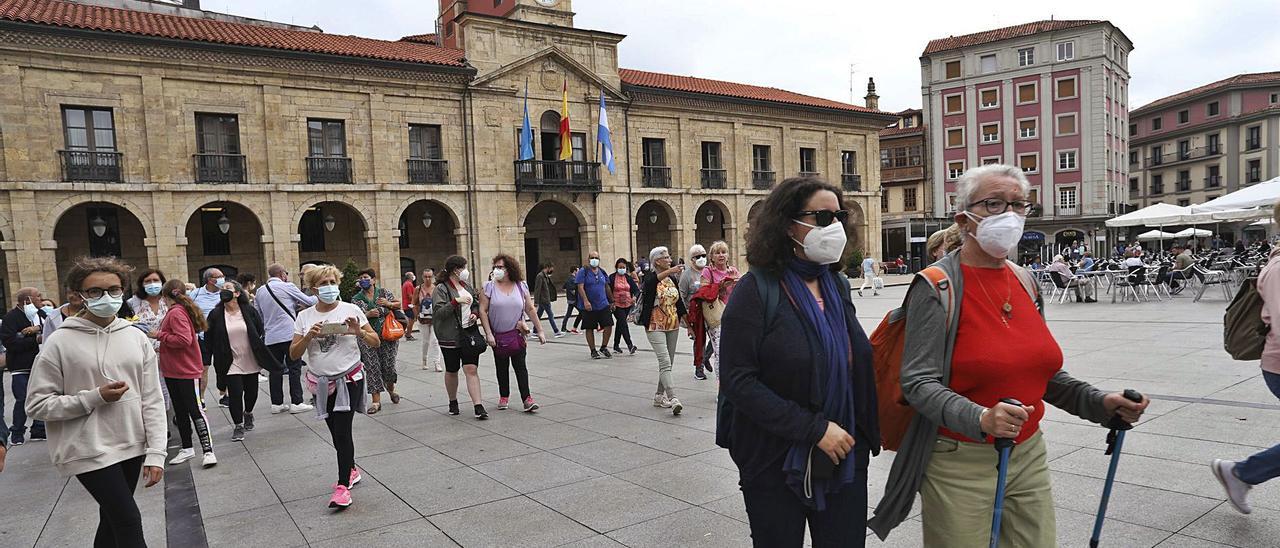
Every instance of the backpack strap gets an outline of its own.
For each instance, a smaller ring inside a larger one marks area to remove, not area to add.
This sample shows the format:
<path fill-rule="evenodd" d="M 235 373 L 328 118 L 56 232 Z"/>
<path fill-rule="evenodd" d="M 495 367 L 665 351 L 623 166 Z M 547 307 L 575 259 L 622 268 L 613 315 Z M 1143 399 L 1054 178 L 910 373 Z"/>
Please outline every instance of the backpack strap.
<path fill-rule="evenodd" d="M 946 320 L 946 327 L 948 334 L 951 330 L 952 316 L 952 311 L 955 307 L 955 296 L 951 282 L 945 271 L 941 267 L 935 266 L 930 266 L 920 271 L 920 276 L 929 283 L 930 287 L 935 291 L 943 307 Z"/>
<path fill-rule="evenodd" d="M 767 331 L 776 313 L 780 298 L 778 278 L 762 268 L 753 267 L 748 270 L 756 279 L 756 286 L 763 309 L 763 325 Z"/>
<path fill-rule="evenodd" d="M 1006 260 L 1009 268 L 1013 271 L 1025 290 L 1026 290 L 1033 303 L 1042 316 L 1044 312 L 1043 301 L 1038 285 L 1027 270 L 1013 262 Z"/>

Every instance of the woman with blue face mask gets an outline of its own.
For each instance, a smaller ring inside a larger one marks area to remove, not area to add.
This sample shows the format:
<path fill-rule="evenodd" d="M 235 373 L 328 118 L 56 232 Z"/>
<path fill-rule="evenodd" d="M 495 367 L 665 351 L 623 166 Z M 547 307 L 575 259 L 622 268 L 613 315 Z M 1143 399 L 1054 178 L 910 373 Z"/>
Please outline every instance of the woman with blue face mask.
<path fill-rule="evenodd" d="M 168 281 L 163 272 L 157 269 L 146 269 L 141 272 L 137 278 L 135 293 L 127 299 L 126 304 L 134 313 L 133 318 L 127 318 L 134 322 L 135 326 L 146 332 L 154 331 L 163 319 L 168 307 L 161 295 L 161 287 Z M 152 341 L 157 351 L 159 347 L 158 341 Z"/>
<path fill-rule="evenodd" d="M 381 392 L 385 389 L 394 405 L 400 403 L 400 396 L 395 390 L 395 384 L 398 379 L 396 364 L 398 341 L 382 340 L 378 347 L 370 347 L 361 341 L 360 345 L 361 355 L 367 377 L 366 385 L 372 400 L 367 413 L 371 415 L 381 411 Z M 391 291 L 377 286 L 375 281 L 376 273 L 372 268 L 360 272 L 357 282 L 358 291 L 351 297 L 351 302 L 361 308 L 375 333 L 381 334 L 384 319 L 392 315 L 392 311 L 400 308 L 401 303 Z"/>

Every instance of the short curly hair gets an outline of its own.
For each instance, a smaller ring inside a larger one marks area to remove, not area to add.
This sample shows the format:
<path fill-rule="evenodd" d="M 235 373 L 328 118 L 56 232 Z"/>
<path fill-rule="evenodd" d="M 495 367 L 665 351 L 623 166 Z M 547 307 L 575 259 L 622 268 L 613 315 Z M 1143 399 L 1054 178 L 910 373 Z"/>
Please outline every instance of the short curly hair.
<path fill-rule="evenodd" d="M 129 279 L 134 269 L 127 264 L 113 257 L 89 257 L 85 256 L 76 260 L 66 276 L 65 281 L 65 288 L 74 291 L 81 291 L 85 280 L 89 275 L 99 272 L 105 272 L 116 275 L 119 279 L 121 287 L 127 289 L 129 285 Z"/>

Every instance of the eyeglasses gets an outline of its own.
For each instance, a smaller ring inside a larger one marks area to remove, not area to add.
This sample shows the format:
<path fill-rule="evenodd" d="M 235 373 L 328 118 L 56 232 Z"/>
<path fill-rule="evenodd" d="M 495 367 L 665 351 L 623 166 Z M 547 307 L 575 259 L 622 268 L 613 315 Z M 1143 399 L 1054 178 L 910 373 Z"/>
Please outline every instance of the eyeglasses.
<path fill-rule="evenodd" d="M 1007 201 L 996 198 L 981 200 L 970 205 L 971 208 L 980 205 L 984 207 L 988 214 L 1001 214 L 1011 210 L 1019 214 L 1025 214 L 1036 205 L 1031 202 L 1023 200 Z"/>
<path fill-rule="evenodd" d="M 91 300 L 100 298 L 105 294 L 106 294 L 112 297 L 122 297 L 124 290 L 121 286 L 114 286 L 109 288 L 101 288 L 93 287 L 81 290 L 80 292 L 82 297 Z"/>
<path fill-rule="evenodd" d="M 832 222 L 837 220 L 843 224 L 847 221 L 849 213 L 847 210 L 838 210 L 834 211 L 828 210 L 815 210 L 811 211 L 801 211 L 796 214 L 796 219 L 811 215 L 815 217 L 814 225 L 822 227 L 829 226 Z"/>

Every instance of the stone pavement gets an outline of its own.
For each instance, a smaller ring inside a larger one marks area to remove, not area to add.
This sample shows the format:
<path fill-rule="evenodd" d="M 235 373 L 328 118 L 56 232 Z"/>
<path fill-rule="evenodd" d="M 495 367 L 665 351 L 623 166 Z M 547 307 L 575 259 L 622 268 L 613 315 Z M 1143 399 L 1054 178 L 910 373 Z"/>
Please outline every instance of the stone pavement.
<path fill-rule="evenodd" d="M 491 356 L 482 357 L 483 390 L 492 420 L 447 416 L 441 373 L 421 370 L 418 343 L 401 343 L 401 403 L 356 420 L 357 459 L 366 480 L 353 490 L 355 505 L 338 514 L 325 507 L 336 466 L 325 426 L 308 415 L 270 415 L 265 391 L 259 400 L 257 428 L 244 443 L 231 443 L 226 410 L 212 410 L 219 466 L 206 470 L 190 462 L 209 546 L 688 546 L 749 546 L 749 532 L 732 462 L 713 442 L 715 382 L 693 380 L 689 343 L 683 340 L 676 381 L 686 411 L 678 418 L 650 404 L 656 380 L 655 359 L 639 336 L 640 353 L 597 362 L 587 359 L 582 336 L 570 336 L 530 350 L 532 388 L 543 409 L 536 414 L 495 410 L 496 393 Z M 1193 303 L 1182 295 L 1169 303 L 1050 304 L 1050 325 L 1063 347 L 1068 371 L 1108 389 L 1135 388 L 1154 396 L 1147 419 L 1128 436 L 1103 540 L 1108 547 L 1280 546 L 1280 485 L 1258 487 L 1252 495 L 1254 515 L 1241 516 L 1227 505 L 1206 464 L 1214 457 L 1238 459 L 1280 440 L 1280 406 L 1263 385 L 1256 363 L 1234 362 L 1221 350 L 1222 300 Z M 77 482 L 56 478 L 42 443 L 14 448 L 0 480 L 0 546 L 88 546 L 97 520 L 92 502 Z M 1109 458 L 1102 455 L 1106 431 L 1050 408 L 1044 427 L 1049 444 L 1060 546 L 1086 546 Z M 151 546 L 165 546 L 165 493 L 160 487 L 138 491 Z M 906 291 L 892 286 L 877 297 L 855 298 L 861 321 L 870 331 Z M 878 499 L 893 456 L 887 453 L 871 461 L 871 504 Z M 919 546 L 918 510 L 884 545 Z"/>

